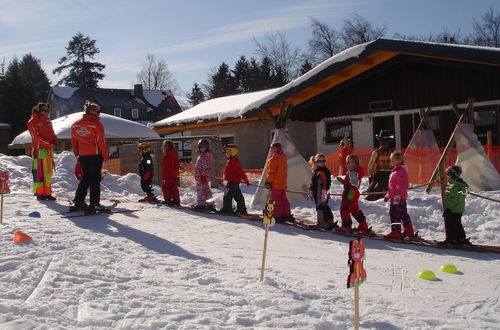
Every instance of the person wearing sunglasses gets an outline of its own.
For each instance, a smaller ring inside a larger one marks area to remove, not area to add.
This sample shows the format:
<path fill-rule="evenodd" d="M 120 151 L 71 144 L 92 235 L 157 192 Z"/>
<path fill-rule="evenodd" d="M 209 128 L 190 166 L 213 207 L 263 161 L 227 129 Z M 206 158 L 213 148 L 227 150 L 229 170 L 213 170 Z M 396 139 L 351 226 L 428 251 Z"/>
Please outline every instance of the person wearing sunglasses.
<path fill-rule="evenodd" d="M 51 178 L 53 174 L 53 156 L 52 147 L 57 147 L 59 144 L 57 137 L 54 132 L 51 122 L 48 118 L 50 111 L 50 104 L 40 102 L 33 107 L 31 117 L 27 124 L 27 127 L 32 139 L 32 162 L 33 184 L 33 192 L 38 200 L 57 200 L 52 196 L 51 185 Z"/>
<path fill-rule="evenodd" d="M 331 185 L 331 172 L 326 166 L 326 158 L 324 154 L 316 154 L 312 159 L 315 165 L 311 180 L 311 183 L 309 187 L 308 198 L 315 202 L 317 214 L 317 223 L 318 227 L 329 230 L 339 227 L 333 222 L 334 216 L 328 204 L 329 196 L 328 192 Z"/>
<path fill-rule="evenodd" d="M 103 162 L 109 160 L 109 153 L 105 138 L 104 128 L 100 121 L 100 106 L 87 100 L 84 106 L 84 114 L 82 118 L 74 123 L 71 127 L 71 140 L 73 152 L 81 166 L 83 173 L 83 177 L 78 186 L 70 211 L 82 210 L 88 214 L 103 213 L 111 211 L 100 204 L 100 188 L 101 174 Z M 85 197 L 90 187 L 90 205 L 85 204 Z"/>

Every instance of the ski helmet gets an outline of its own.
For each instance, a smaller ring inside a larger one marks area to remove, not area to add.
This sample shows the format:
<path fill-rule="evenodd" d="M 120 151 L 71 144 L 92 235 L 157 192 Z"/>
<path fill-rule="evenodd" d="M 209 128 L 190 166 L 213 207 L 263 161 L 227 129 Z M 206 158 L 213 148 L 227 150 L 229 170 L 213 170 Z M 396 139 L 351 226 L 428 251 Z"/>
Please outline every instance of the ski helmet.
<path fill-rule="evenodd" d="M 140 149 L 142 153 L 147 153 L 151 151 L 151 147 L 149 143 L 145 142 L 141 142 L 140 144 L 139 142 L 138 149 Z"/>
<path fill-rule="evenodd" d="M 226 144 L 224 147 L 225 152 L 227 150 L 231 151 L 230 152 L 230 156 L 233 157 L 237 156 L 238 152 L 239 152 L 239 148 L 234 144 Z"/>
<path fill-rule="evenodd" d="M 207 151 L 210 150 L 210 145 L 208 139 L 200 139 L 198 143 L 198 150 L 200 150 L 202 146 L 206 146 L 207 147 Z"/>
<path fill-rule="evenodd" d="M 462 173 L 462 169 L 460 166 L 456 165 L 451 165 L 453 166 L 449 166 L 446 170 L 446 175 L 450 177 L 451 178 L 456 178 L 460 177 Z"/>

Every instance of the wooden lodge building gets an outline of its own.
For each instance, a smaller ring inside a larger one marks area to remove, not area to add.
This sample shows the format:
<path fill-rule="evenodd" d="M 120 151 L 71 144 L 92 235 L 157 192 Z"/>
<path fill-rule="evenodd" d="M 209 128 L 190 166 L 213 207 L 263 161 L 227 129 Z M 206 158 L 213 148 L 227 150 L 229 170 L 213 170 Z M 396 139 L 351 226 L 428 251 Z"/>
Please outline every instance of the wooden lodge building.
<path fill-rule="evenodd" d="M 193 135 L 219 135 L 224 141 L 236 143 L 240 148 L 240 157 L 245 168 L 258 168 L 263 166 L 275 126 L 268 115 L 278 116 L 281 108 L 289 109 L 286 127 L 297 148 L 306 159 L 317 152 L 330 153 L 337 151 L 339 142 L 344 135 L 351 136 L 356 148 L 372 148 L 377 146 L 374 135 L 382 129 L 389 129 L 395 133 L 395 146 L 399 148 L 407 146 L 420 120 L 419 109 L 428 107 L 432 109 L 429 120 L 439 145 L 444 146 L 451 135 L 458 118 L 454 113 L 452 104 L 459 108 L 465 108 L 468 98 L 474 98 L 474 110 L 473 115 L 475 132 L 483 144 L 486 144 L 486 132 L 491 131 L 493 144 L 498 146 L 500 139 L 500 49 L 496 48 L 384 39 L 379 39 L 346 50 L 328 59 L 300 77 L 280 88 L 258 92 L 225 97 L 207 101 L 183 112 L 155 123 L 152 128 L 161 135 L 190 130 Z"/>

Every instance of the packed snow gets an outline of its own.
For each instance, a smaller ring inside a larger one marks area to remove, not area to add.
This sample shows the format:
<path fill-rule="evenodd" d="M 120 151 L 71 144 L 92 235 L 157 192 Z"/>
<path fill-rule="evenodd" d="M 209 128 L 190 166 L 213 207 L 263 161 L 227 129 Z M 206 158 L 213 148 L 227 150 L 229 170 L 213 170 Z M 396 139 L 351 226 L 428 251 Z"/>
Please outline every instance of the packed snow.
<path fill-rule="evenodd" d="M 137 209 L 137 212 L 64 218 L 56 213 L 66 211 L 78 184 L 72 173 L 75 159 L 70 152 L 56 155 L 53 188 L 57 202 L 37 201 L 31 194 L 30 158 L 26 156 L 15 157 L 0 155 L 0 170 L 9 171 L 11 194 L 3 195 L 3 224 L 0 229 L 0 329 L 126 328 L 133 329 L 231 329 L 242 328 L 353 329 L 353 308 L 354 290 L 345 288 L 348 274 L 347 255 L 350 238 L 277 224 L 270 231 L 264 281 L 259 282 L 264 232 L 261 224 L 235 217 L 197 213 L 187 209 L 175 209 L 134 202 L 142 197 L 138 175 L 106 175 L 102 184 L 102 203 L 109 206 L 115 198 L 121 201 L 115 209 Z M 498 329 L 500 318 L 500 255 L 467 251 L 444 250 L 365 239 L 367 280 L 360 288 L 360 325 L 362 329 Z M 463 221 L 466 232 L 474 243 L 497 245 L 500 237 L 500 211 L 497 203 L 469 195 Z M 423 237 L 439 239 L 444 237 L 438 189 L 428 195 L 420 188 L 409 192 L 409 212 L 415 227 Z M 360 204 L 375 232 L 389 231 L 388 207 L 383 201 L 369 202 L 361 200 Z M 181 203 L 188 205 L 195 203 L 195 191 L 189 176 L 181 179 Z M 294 216 L 315 219 L 313 203 L 304 199 L 293 204 Z M 18 244 L 11 242 L 14 230 L 20 230 L 32 237 L 32 241 Z M 439 279 L 432 281 L 419 279 L 416 275 L 423 269 L 433 270 Z M 452 263 L 460 270 L 457 274 L 439 272 L 441 265 Z M 216 206 L 221 208 L 223 189 L 213 189 Z M 248 204 L 256 188 L 241 186 Z M 338 221 L 339 199 L 335 195 L 330 204 Z M 39 211 L 41 218 L 27 216 L 31 211 Z M 498 191 L 481 194 L 495 199 Z M 341 185 L 334 185 L 331 192 L 340 193 Z M 263 205 L 249 211 L 258 213 Z"/>

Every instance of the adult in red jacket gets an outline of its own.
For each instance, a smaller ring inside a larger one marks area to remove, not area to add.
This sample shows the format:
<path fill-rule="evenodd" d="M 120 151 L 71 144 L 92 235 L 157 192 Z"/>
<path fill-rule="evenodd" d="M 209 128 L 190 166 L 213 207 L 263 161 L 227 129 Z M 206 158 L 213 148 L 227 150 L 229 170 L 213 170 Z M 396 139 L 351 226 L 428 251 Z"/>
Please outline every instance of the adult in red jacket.
<path fill-rule="evenodd" d="M 227 182 L 225 192 L 224 190 L 223 207 L 220 211 L 222 213 L 233 213 L 232 202 L 233 198 L 237 204 L 236 212 L 245 215 L 247 214 L 244 198 L 239 187 L 240 183 L 243 182 L 248 186 L 249 182 L 247 177 L 243 170 L 241 163 L 237 155 L 239 151 L 238 147 L 233 144 L 224 145 L 224 148 L 227 160 L 224 172 L 224 178 Z"/>
<path fill-rule="evenodd" d="M 100 106 L 87 100 L 84 106 L 84 114 L 82 118 L 74 123 L 71 128 L 71 139 L 73 151 L 81 165 L 83 173 L 83 177 L 79 184 L 70 210 L 84 210 L 88 213 L 104 212 L 108 212 L 109 210 L 100 205 L 100 186 L 102 166 L 103 162 L 109 159 L 109 154 L 107 145 L 105 139 L 104 127 L 100 122 Z M 90 186 L 90 205 L 87 207 L 84 199 Z"/>
<path fill-rule="evenodd" d="M 50 105 L 47 103 L 39 103 L 33 107 L 31 117 L 27 124 L 28 130 L 32 138 L 32 162 L 33 184 L 33 192 L 37 197 L 38 200 L 56 200 L 52 195 L 51 186 L 51 179 L 53 172 L 52 146 L 58 146 L 59 142 L 53 130 L 52 125 L 48 118 L 50 111 Z"/>
<path fill-rule="evenodd" d="M 162 162 L 162 190 L 164 198 L 164 203 L 169 206 L 180 206 L 180 199 L 178 185 L 179 187 L 179 182 L 178 178 L 179 172 L 179 165 L 178 152 L 174 145 L 172 141 L 166 140 L 163 143 L 163 150 L 164 150 Z"/>

